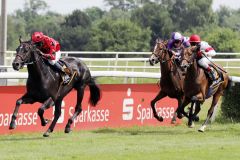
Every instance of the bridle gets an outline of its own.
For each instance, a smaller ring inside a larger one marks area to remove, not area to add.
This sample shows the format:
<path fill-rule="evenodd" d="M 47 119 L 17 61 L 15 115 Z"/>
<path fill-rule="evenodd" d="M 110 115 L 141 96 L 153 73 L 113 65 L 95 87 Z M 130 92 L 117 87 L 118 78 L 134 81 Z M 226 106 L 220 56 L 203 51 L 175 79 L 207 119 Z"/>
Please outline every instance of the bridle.
<path fill-rule="evenodd" d="M 30 60 L 32 61 L 25 62 L 23 56 L 21 54 L 17 53 L 16 56 L 17 57 L 19 57 L 21 61 L 20 63 L 24 65 L 30 65 L 36 63 L 38 61 L 39 61 L 40 58 L 39 57 L 35 60 Z M 30 46 L 33 44 L 28 44 L 28 43 L 26 44 L 30 47 L 29 48 L 26 53 L 23 54 L 32 54 L 34 53 L 30 53 L 28 52 L 33 52 L 33 48 L 32 47 L 34 46 Z M 21 44 L 21 46 L 23 42 L 24 43 L 23 41 Z"/>
<path fill-rule="evenodd" d="M 181 63 L 184 61 L 185 61 L 188 63 L 183 66 L 182 64 L 181 67 L 186 67 L 187 68 L 191 66 L 189 65 L 192 65 L 194 61 L 196 56 L 196 52 L 198 48 L 195 46 L 194 46 L 188 49 L 188 53 L 190 49 L 190 53 L 191 51 L 192 53 L 189 59 L 185 58 L 185 54 L 186 53 L 182 52 L 182 55 L 181 58 L 182 56 Z"/>
<path fill-rule="evenodd" d="M 166 59 L 167 54 L 169 54 L 169 51 L 166 46 L 164 42 L 160 41 L 159 41 L 155 43 L 157 44 L 156 45 L 153 52 L 151 53 L 156 57 L 158 57 L 158 61 L 159 59 L 160 63 L 164 63 L 172 60 L 170 54 L 168 59 Z M 158 50 L 158 51 L 155 50 L 159 49 Z"/>

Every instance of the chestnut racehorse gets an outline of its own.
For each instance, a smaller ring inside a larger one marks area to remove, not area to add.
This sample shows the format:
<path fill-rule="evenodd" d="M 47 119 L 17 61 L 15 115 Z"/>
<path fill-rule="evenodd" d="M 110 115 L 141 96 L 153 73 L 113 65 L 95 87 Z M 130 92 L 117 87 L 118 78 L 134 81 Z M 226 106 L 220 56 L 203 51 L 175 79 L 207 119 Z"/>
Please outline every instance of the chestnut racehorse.
<path fill-rule="evenodd" d="M 183 89 L 184 75 L 184 71 L 177 65 L 175 60 L 172 57 L 172 53 L 167 49 L 167 45 L 168 41 L 163 41 L 158 38 L 155 45 L 153 52 L 150 58 L 149 59 L 150 64 L 153 65 L 159 62 L 160 62 L 161 75 L 160 84 L 160 88 L 161 88 L 159 92 L 156 96 L 151 102 L 151 106 L 153 111 L 153 114 L 156 119 L 163 122 L 163 118 L 159 115 L 158 114 L 155 107 L 155 103 L 168 95 L 170 98 L 174 98 L 178 100 L 178 105 L 179 107 L 182 103 L 183 97 Z M 172 119 L 172 123 L 176 123 L 176 117 L 178 112 L 178 108 Z M 178 117 L 181 118 L 179 115 L 178 113 Z M 186 116 L 187 116 L 185 112 L 184 114 Z"/>
<path fill-rule="evenodd" d="M 181 66 L 188 69 L 187 70 L 184 82 L 184 97 L 183 102 L 180 108 L 179 109 L 180 113 L 184 111 L 184 107 L 191 102 L 192 103 L 189 115 L 189 120 L 188 125 L 191 126 L 192 124 L 192 117 L 194 117 L 200 110 L 200 104 L 204 103 L 205 99 L 210 98 L 208 97 L 213 97 L 211 106 L 208 111 L 207 118 L 199 129 L 200 132 L 204 132 L 207 125 L 211 119 L 214 111 L 217 106 L 217 103 L 219 99 L 228 85 L 229 84 L 231 84 L 229 76 L 226 72 L 225 73 L 221 67 L 214 64 L 210 65 L 217 70 L 220 80 L 220 81 L 212 86 L 211 82 L 207 76 L 206 75 L 203 69 L 198 66 L 196 58 L 196 53 L 200 50 L 200 46 L 193 46 L 193 47 L 185 49 L 182 53 L 182 55 Z M 192 113 L 193 107 L 195 104 L 196 110 L 194 114 Z"/>

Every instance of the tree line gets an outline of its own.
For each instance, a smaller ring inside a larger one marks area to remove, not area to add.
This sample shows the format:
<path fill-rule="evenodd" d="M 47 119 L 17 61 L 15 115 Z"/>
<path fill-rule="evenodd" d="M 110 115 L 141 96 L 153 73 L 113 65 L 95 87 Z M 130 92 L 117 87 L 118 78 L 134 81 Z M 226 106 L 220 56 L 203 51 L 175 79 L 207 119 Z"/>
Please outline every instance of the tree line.
<path fill-rule="evenodd" d="M 18 45 L 18 38 L 20 34 L 24 39 L 29 40 L 33 31 L 41 31 L 59 41 L 61 45 L 61 50 L 70 51 L 150 51 L 157 37 L 164 39 L 169 39 L 172 32 L 177 31 L 181 32 L 184 36 L 189 36 L 194 33 L 199 34 L 203 40 L 207 41 L 215 48 L 217 52 L 240 52 L 240 9 L 236 10 L 222 6 L 217 11 L 213 11 L 212 6 L 212 0 L 132 0 L 104 0 L 105 4 L 109 6 L 109 10 L 103 10 L 97 7 L 93 7 L 82 10 L 75 10 L 70 14 L 64 15 L 48 10 L 47 2 L 43 0 L 26 0 L 23 9 L 18 9 L 15 13 L 8 15 L 8 27 L 7 50 L 15 50 Z"/>

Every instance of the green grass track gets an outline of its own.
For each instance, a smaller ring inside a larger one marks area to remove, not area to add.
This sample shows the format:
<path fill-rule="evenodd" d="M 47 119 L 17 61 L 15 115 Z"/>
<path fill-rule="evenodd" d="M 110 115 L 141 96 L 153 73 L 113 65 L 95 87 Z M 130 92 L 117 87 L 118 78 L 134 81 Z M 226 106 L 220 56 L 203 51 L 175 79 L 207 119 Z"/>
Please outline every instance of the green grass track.
<path fill-rule="evenodd" d="M 5 135 L 0 136 L 0 160 L 11 160 L 15 159 L 20 160 L 69 160 L 73 159 L 80 160 L 80 159 L 87 160 L 158 160 L 221 160 L 239 160 L 240 156 L 240 124 L 223 124 L 215 123 L 204 133 L 196 132 L 201 123 L 196 123 L 196 128 L 190 129 L 183 123 L 182 125 L 171 127 L 143 127 L 121 128 L 115 129 L 107 128 L 89 131 L 75 131 L 69 134 L 65 134 L 62 132 L 55 132 L 48 138 L 43 138 L 41 133 L 40 133 Z"/>

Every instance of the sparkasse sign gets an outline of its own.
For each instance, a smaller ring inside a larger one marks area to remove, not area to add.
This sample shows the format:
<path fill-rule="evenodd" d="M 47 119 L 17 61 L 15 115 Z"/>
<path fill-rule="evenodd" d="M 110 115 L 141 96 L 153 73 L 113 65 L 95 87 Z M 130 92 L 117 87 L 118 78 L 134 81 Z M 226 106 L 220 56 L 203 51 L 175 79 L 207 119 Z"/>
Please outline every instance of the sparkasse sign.
<path fill-rule="evenodd" d="M 156 96 L 159 91 L 157 84 L 104 84 L 100 86 L 102 94 L 102 97 L 96 107 L 93 107 L 88 104 L 89 94 L 89 89 L 86 87 L 82 104 L 83 111 L 81 113 L 74 121 L 72 125 L 72 130 L 93 129 L 104 127 L 127 127 L 135 125 L 141 126 L 144 125 L 171 125 L 171 120 L 177 107 L 177 100 L 175 99 L 165 98 L 156 103 L 155 107 L 159 115 L 160 115 L 164 118 L 164 122 L 158 122 L 153 116 L 152 110 L 150 106 L 150 101 Z M 4 134 L 22 132 L 42 132 L 46 131 L 49 125 L 42 127 L 40 120 L 37 114 L 37 110 L 41 105 L 40 103 L 30 104 L 21 104 L 16 122 L 17 124 L 17 128 L 13 130 L 8 130 L 9 125 L 16 101 L 19 98 L 25 93 L 25 86 L 2 86 L 0 89 L 0 134 Z M 64 131 L 64 128 L 68 120 L 74 113 L 76 102 L 76 91 L 71 91 L 64 99 L 62 103 L 62 113 L 56 125 L 55 130 L 60 130 Z M 44 112 L 44 117 L 52 120 L 54 111 L 54 106 Z M 176 123 L 180 123 L 179 119 Z"/>

